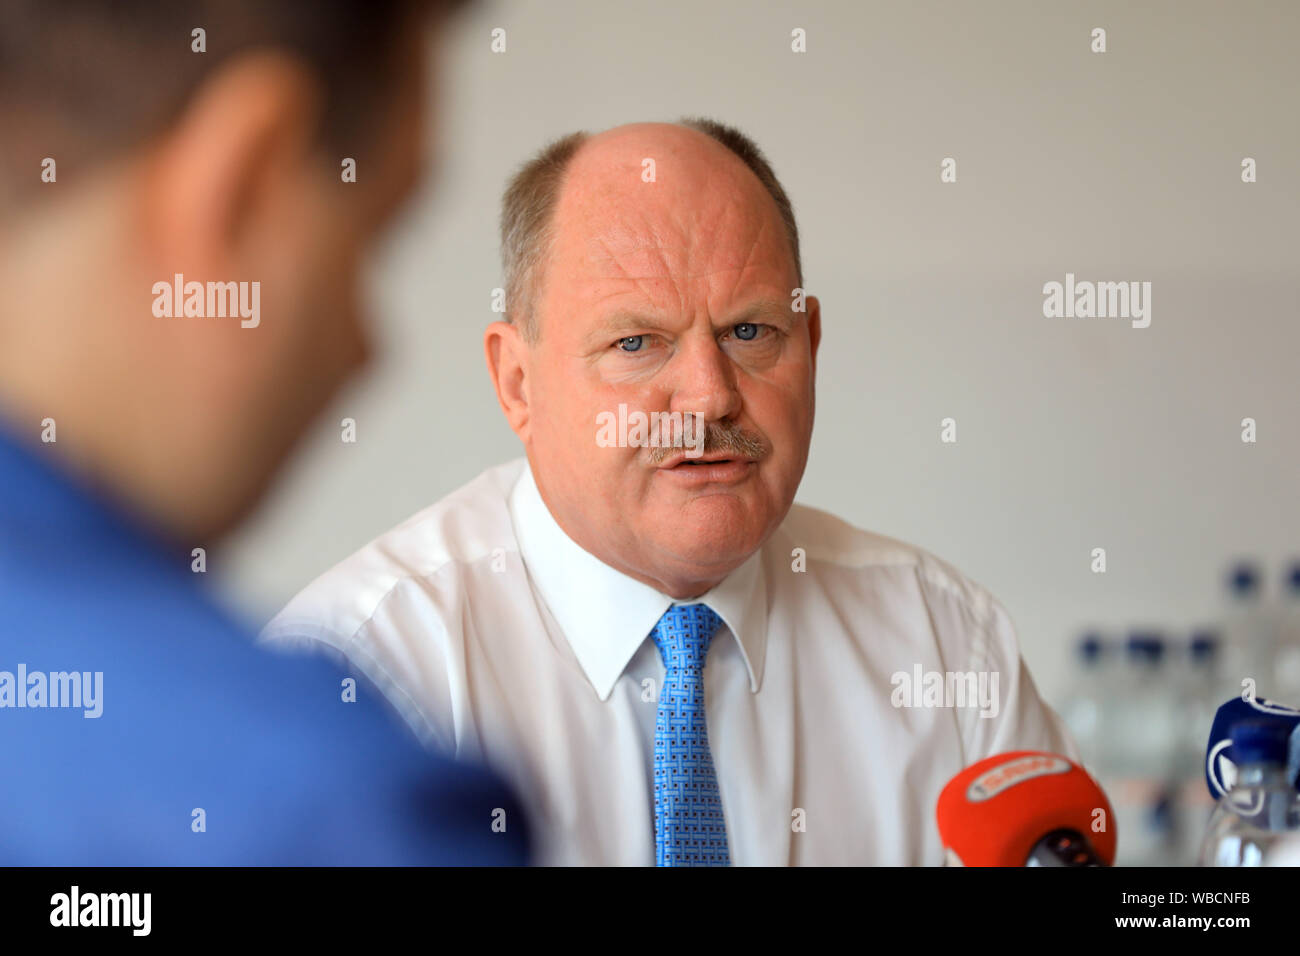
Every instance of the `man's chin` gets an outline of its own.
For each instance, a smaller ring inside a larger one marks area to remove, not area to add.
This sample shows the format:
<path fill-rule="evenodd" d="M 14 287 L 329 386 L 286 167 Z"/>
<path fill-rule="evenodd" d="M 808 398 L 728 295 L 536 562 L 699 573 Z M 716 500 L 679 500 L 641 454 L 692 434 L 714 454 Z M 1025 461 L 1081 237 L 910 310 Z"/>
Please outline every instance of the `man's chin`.
<path fill-rule="evenodd" d="M 682 531 L 676 537 L 711 541 L 717 543 L 754 536 L 754 528 L 762 522 L 764 509 L 762 500 L 750 488 L 735 490 L 713 490 L 684 493 L 672 496 L 665 513 L 671 516 L 674 527 Z"/>
<path fill-rule="evenodd" d="M 721 579 L 745 562 L 759 546 L 760 537 L 747 528 L 723 533 L 716 525 L 699 529 L 692 535 L 690 527 L 676 527 L 673 538 L 662 543 L 662 552 L 672 555 L 680 567 L 693 569 L 700 579 Z"/>

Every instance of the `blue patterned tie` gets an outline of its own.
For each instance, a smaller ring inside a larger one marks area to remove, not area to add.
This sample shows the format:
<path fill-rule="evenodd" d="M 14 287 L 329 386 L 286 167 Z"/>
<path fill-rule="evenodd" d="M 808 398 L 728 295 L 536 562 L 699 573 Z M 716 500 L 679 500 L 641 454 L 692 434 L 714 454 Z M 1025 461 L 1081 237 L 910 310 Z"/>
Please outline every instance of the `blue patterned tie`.
<path fill-rule="evenodd" d="M 711 640 L 722 619 L 704 603 L 671 607 L 659 620 L 651 635 L 664 660 L 666 672 L 657 712 L 654 773 L 656 856 L 657 866 L 728 865 L 730 861 L 720 795 L 707 735 L 704 694 L 703 671 Z"/>

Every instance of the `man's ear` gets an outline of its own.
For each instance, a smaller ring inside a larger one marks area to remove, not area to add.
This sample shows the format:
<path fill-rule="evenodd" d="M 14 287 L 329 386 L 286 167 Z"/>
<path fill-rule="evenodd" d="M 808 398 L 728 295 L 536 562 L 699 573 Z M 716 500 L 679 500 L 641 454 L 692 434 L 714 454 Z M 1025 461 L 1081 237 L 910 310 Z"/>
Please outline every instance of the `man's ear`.
<path fill-rule="evenodd" d="M 284 198 L 301 195 L 306 165 L 310 161 L 321 102 L 320 85 L 306 64 L 286 54 L 258 53 L 236 57 L 200 86 L 174 125 L 162 134 L 147 157 L 142 182 L 144 212 L 153 254 L 202 280 L 198 273 L 234 268 L 238 243 L 250 229 L 284 214 Z"/>
<path fill-rule="evenodd" d="M 815 375 L 817 354 L 821 336 L 820 321 L 820 302 L 815 296 L 809 296 L 806 301 L 808 308 L 807 317 L 810 340 L 812 367 Z"/>
<path fill-rule="evenodd" d="M 485 333 L 484 345 L 487 364 L 500 405 L 510 427 L 526 446 L 530 421 L 526 355 L 528 347 L 514 324 L 502 321 L 490 323 Z"/>

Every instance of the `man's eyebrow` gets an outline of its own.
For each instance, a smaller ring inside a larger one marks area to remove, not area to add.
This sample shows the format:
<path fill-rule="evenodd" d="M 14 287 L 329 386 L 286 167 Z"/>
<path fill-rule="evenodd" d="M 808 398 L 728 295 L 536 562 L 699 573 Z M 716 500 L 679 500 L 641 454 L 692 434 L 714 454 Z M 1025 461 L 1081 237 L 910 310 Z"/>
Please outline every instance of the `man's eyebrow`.
<path fill-rule="evenodd" d="M 724 325 L 732 325 L 746 323 L 758 318 L 767 318 L 789 324 L 794 321 L 792 309 L 783 301 L 764 299 L 749 305 L 740 312 L 726 319 Z"/>
<path fill-rule="evenodd" d="M 603 317 L 592 327 L 593 334 L 607 334 L 622 331 L 631 328 L 641 328 L 651 331 L 665 331 L 666 327 L 661 319 L 647 314 L 620 310 Z"/>

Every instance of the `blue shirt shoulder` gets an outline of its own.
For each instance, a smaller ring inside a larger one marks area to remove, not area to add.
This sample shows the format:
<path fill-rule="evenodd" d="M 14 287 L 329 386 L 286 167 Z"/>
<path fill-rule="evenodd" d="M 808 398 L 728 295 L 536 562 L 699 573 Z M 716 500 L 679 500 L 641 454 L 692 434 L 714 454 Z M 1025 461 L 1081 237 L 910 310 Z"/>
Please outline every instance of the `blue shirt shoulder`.
<path fill-rule="evenodd" d="M 0 435 L 0 761 L 0 863 L 32 865 L 191 865 L 507 864 L 524 862 L 527 839 L 523 810 L 495 776 L 424 752 L 365 679 L 349 676 L 323 658 L 284 655 L 253 645 L 251 635 L 206 595 L 185 551 L 168 549 L 72 479 Z"/>

